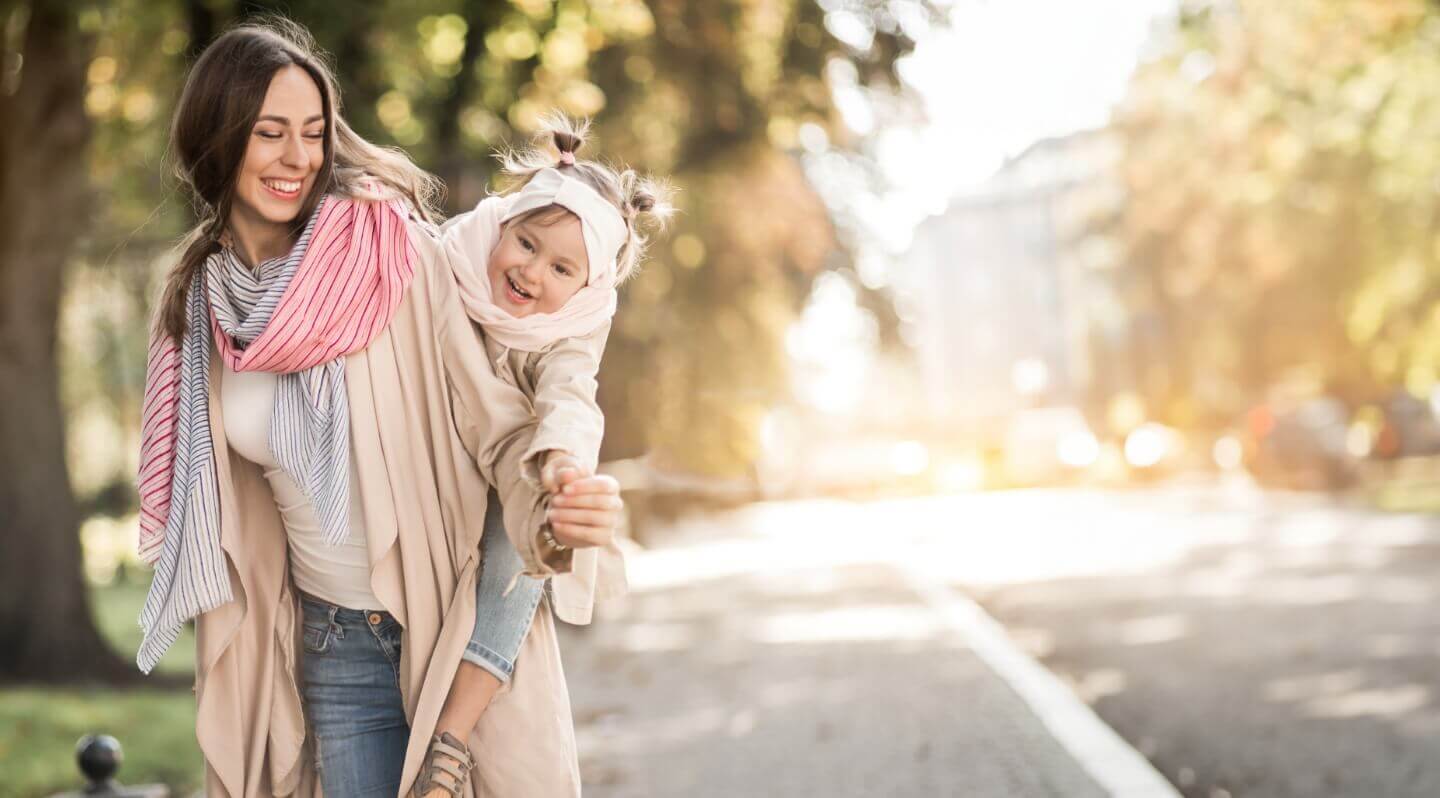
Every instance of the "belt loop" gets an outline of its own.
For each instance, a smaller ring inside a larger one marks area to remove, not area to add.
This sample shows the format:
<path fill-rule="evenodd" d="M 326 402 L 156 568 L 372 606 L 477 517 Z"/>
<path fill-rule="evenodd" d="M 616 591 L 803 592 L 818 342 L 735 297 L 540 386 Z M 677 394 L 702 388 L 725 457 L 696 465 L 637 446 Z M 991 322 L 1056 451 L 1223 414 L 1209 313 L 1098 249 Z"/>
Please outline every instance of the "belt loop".
<path fill-rule="evenodd" d="M 332 603 L 328 603 L 328 611 L 329 627 L 332 635 L 338 639 L 345 639 L 345 631 L 342 625 L 336 620 L 339 607 Z"/>

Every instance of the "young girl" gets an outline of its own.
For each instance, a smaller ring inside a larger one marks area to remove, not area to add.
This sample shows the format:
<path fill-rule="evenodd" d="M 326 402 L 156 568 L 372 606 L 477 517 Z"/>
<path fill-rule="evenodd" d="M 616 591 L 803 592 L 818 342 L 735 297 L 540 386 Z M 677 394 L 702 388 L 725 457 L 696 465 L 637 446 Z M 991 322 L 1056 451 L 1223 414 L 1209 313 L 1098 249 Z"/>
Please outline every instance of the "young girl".
<path fill-rule="evenodd" d="M 537 423 L 532 444 L 521 458 L 522 475 L 552 494 L 595 472 L 603 430 L 603 417 L 596 401 L 596 375 L 617 302 L 616 287 L 635 271 L 647 240 L 639 228 L 646 220 L 661 220 L 668 210 L 655 183 L 574 155 L 583 146 L 588 129 L 557 116 L 547 120 L 536 147 L 504 157 L 504 172 L 517 182 L 507 193 L 490 197 L 445 225 L 442 241 L 456 268 L 460 291 L 484 330 L 488 354 L 497 374 L 532 399 Z M 503 529 L 496 501 L 487 515 L 475 627 L 412 794 L 419 796 L 459 796 L 476 762 L 464 743 L 497 692 L 512 679 L 516 655 L 532 622 L 546 577 L 553 577 L 552 603 L 561 620 L 587 624 L 597 585 L 605 598 L 624 591 L 623 563 L 613 542 L 598 548 L 571 549 L 563 540 L 582 540 L 597 507 L 552 508 L 536 551 L 522 553 L 528 537 L 517 536 L 518 548 Z"/>

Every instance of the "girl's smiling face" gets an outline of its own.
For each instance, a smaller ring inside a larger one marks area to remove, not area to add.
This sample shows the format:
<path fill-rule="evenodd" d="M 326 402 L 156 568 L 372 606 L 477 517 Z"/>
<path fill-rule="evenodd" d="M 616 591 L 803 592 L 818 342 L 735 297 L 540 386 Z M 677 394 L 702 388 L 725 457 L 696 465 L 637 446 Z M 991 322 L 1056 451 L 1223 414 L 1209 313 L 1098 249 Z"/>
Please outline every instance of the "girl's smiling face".
<path fill-rule="evenodd" d="M 552 220 L 545 220 L 545 213 L 523 216 L 506 223 L 502 229 L 500 239 L 490 253 L 487 270 L 493 301 L 516 318 L 557 311 L 586 284 L 588 277 L 588 260 L 579 217 L 567 211 Z"/>

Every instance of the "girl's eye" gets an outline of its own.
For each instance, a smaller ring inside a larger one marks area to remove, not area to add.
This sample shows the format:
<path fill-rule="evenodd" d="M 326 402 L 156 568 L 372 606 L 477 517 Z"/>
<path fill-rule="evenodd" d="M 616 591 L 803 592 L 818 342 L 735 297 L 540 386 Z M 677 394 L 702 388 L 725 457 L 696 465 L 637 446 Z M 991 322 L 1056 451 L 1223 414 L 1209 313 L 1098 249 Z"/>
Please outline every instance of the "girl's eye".
<path fill-rule="evenodd" d="M 528 240 L 522 236 L 519 240 L 524 248 L 528 251 L 533 251 L 534 248 Z"/>
<path fill-rule="evenodd" d="M 556 272 L 562 277 L 568 278 L 570 275 L 569 269 L 562 265 L 556 263 L 555 268 Z"/>

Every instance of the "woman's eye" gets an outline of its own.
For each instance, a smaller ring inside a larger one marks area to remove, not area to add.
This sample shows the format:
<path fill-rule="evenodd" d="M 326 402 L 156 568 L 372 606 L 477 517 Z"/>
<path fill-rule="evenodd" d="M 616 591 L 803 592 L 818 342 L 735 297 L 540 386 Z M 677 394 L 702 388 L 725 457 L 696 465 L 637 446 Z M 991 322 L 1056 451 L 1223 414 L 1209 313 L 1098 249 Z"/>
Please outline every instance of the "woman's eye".
<path fill-rule="evenodd" d="M 317 132 L 312 132 L 305 134 L 307 138 L 314 140 L 323 140 L 324 136 L 324 131 Z"/>
<path fill-rule="evenodd" d="M 271 131 L 257 131 L 257 135 L 263 138 L 271 140 L 276 140 L 282 138 L 282 134 Z"/>

